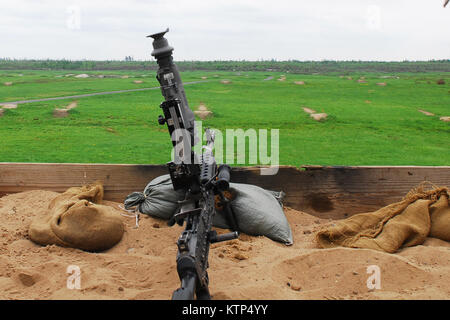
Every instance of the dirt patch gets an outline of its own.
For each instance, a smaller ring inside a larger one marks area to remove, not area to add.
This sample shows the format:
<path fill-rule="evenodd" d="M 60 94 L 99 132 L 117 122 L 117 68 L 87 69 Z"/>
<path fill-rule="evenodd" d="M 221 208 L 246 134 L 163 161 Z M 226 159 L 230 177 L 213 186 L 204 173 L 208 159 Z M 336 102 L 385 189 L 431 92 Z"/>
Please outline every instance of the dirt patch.
<path fill-rule="evenodd" d="M 87 74 L 79 74 L 74 77 L 76 78 L 87 78 L 91 77 Z"/>
<path fill-rule="evenodd" d="M 72 109 L 76 108 L 78 104 L 77 101 L 73 101 L 68 105 L 62 108 L 55 108 L 53 111 L 53 117 L 56 118 L 64 118 L 68 116 L 69 116 L 69 111 Z"/>
<path fill-rule="evenodd" d="M 5 112 L 5 110 L 1 108 L 0 109 L 0 117 L 4 117 L 3 116 Z"/>
<path fill-rule="evenodd" d="M 202 80 L 206 80 L 208 78 L 206 76 L 202 76 L 201 78 Z"/>
<path fill-rule="evenodd" d="M 208 111 L 207 107 L 203 104 L 200 104 L 197 108 L 198 111 Z"/>
<path fill-rule="evenodd" d="M 367 83 L 367 81 L 363 79 L 358 79 L 357 82 L 360 83 Z"/>
<path fill-rule="evenodd" d="M 428 116 L 433 116 L 436 115 L 432 113 L 424 110 L 417 110 L 420 112 Z"/>
<path fill-rule="evenodd" d="M 130 77 L 128 75 L 124 75 L 120 77 L 123 79 L 127 79 Z"/>
<path fill-rule="evenodd" d="M 450 116 L 444 116 L 439 118 L 441 119 L 439 120 L 446 122 L 450 122 Z"/>
<path fill-rule="evenodd" d="M 196 115 L 201 119 L 203 120 L 207 118 L 212 117 L 213 115 L 212 111 L 208 110 L 208 109 L 204 104 L 200 104 L 197 108 L 197 109 L 198 110 L 194 111 L 195 116 Z"/>
<path fill-rule="evenodd" d="M 282 81 L 282 82 L 286 80 L 286 76 L 285 75 L 281 75 L 279 79 L 276 80 L 281 81 Z"/>
<path fill-rule="evenodd" d="M 315 121 L 319 121 L 326 120 L 328 116 L 326 113 L 313 113 L 309 115 L 311 116 L 310 117 L 314 119 Z"/>
<path fill-rule="evenodd" d="M 10 86 L 13 85 L 13 82 L 4 82 L 5 87 L 6 86 Z"/>
<path fill-rule="evenodd" d="M 133 83 L 136 84 L 141 84 L 144 82 L 141 80 L 134 80 Z"/>
<path fill-rule="evenodd" d="M 229 80 L 225 79 L 220 81 L 222 82 L 220 83 L 225 84 L 229 84 L 233 83 Z"/>
<path fill-rule="evenodd" d="M 445 80 L 443 79 L 439 79 L 437 82 L 438 85 L 445 85 Z"/>
<path fill-rule="evenodd" d="M 307 107 L 302 107 L 303 111 L 309 114 L 313 114 L 317 112 L 316 111 Z"/>
<path fill-rule="evenodd" d="M 384 86 L 388 85 L 384 82 L 379 82 L 381 83 L 375 83 L 379 86 Z"/>
<path fill-rule="evenodd" d="M 15 109 L 19 106 L 16 104 L 4 104 L 0 106 L 2 107 L 0 108 L 7 109 Z"/>
<path fill-rule="evenodd" d="M 366 105 L 367 104 L 371 104 L 372 102 L 369 100 L 365 100 Z"/>
<path fill-rule="evenodd" d="M 290 224 L 294 238 L 293 246 L 285 246 L 264 237 L 254 237 L 243 234 L 236 240 L 213 244 L 209 256 L 210 291 L 214 299 L 390 299 L 448 299 L 450 292 L 450 243 L 430 238 L 422 245 L 400 250 L 398 254 L 389 254 L 372 250 L 343 248 L 318 249 L 314 241 L 315 232 L 330 220 L 323 219 L 285 207 L 285 213 Z M 134 218 L 122 217 L 126 231 L 122 240 L 116 246 L 100 254 L 55 246 L 39 246 L 27 239 L 27 229 L 34 217 L 45 215 L 49 202 L 59 193 L 36 190 L 7 196 L 0 198 L 0 215 L 2 222 L 0 229 L 0 299 L 170 299 L 173 290 L 179 286 L 175 260 L 176 252 L 176 240 L 184 229 L 177 225 L 169 228 L 165 221 L 142 215 L 137 229 Z M 70 264 L 81 268 L 80 290 L 67 289 L 68 274 L 67 269 Z M 381 289 L 369 289 L 367 267 L 377 265 L 381 272 Z M 118 210 L 118 203 L 105 201 Z"/>
<path fill-rule="evenodd" d="M 75 102 L 72 102 L 68 105 L 65 107 L 63 108 L 69 110 L 76 108 L 78 104 L 77 101 L 73 101 Z"/>
<path fill-rule="evenodd" d="M 295 81 L 294 83 L 298 85 L 305 85 L 305 82 L 303 81 Z"/>
<path fill-rule="evenodd" d="M 69 109 L 63 108 L 55 108 L 53 111 L 53 117 L 56 118 L 64 118 L 68 116 L 69 114 Z"/>

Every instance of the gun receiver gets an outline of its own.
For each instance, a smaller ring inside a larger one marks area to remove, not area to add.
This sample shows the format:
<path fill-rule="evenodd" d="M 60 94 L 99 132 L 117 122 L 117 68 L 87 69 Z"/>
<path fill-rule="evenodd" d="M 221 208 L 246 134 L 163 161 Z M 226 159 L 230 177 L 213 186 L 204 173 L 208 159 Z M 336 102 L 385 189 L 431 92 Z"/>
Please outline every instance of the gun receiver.
<path fill-rule="evenodd" d="M 235 218 L 229 202 L 223 194 L 229 187 L 231 167 L 224 165 L 217 167 L 213 154 L 214 142 L 214 131 L 205 129 L 207 143 L 204 147 L 200 158 L 191 150 L 197 142 L 194 114 L 188 105 L 180 75 L 172 57 L 173 47 L 169 46 L 168 40 L 164 37 L 168 30 L 148 36 L 154 38 L 152 55 L 156 58 L 158 64 L 157 79 L 159 81 L 162 94 L 165 100 L 160 105 L 164 115 L 160 115 L 158 119 L 159 124 L 167 125 L 174 149 L 174 161 L 167 163 L 173 186 L 175 190 L 185 190 L 185 199 L 179 203 L 180 207 L 178 211 L 168 223 L 170 225 L 177 223 L 181 225 L 185 224 L 185 228 L 177 242 L 178 249 L 177 258 L 177 271 L 182 285 L 172 295 L 173 300 L 210 299 L 208 269 L 208 259 L 210 243 L 225 241 L 237 238 L 239 234 Z M 212 228 L 214 214 L 216 213 L 215 202 L 216 194 L 220 198 L 226 217 L 233 228 L 233 232 L 219 235 Z"/>

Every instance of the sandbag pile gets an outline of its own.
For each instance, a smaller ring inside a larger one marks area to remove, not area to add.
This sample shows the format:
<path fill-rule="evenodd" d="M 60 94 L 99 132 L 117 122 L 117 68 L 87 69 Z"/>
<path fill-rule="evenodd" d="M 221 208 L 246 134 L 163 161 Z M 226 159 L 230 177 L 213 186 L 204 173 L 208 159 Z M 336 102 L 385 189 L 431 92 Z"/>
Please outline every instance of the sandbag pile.
<path fill-rule="evenodd" d="M 101 205 L 104 193 L 103 186 L 99 181 L 92 184 L 80 187 L 74 187 L 53 199 L 49 205 L 47 215 L 35 219 L 31 224 L 28 232 L 31 240 L 36 243 L 42 245 L 49 245 L 53 244 L 66 247 L 71 247 L 89 251 L 102 251 L 110 248 L 120 241 L 124 232 L 124 228 L 119 211 L 109 206 Z"/>
<path fill-rule="evenodd" d="M 230 183 L 230 188 L 228 192 L 231 196 L 231 207 L 234 213 L 240 231 L 249 235 L 260 236 L 265 236 L 273 240 L 281 242 L 287 245 L 291 245 L 293 241 L 292 233 L 289 224 L 283 211 L 282 204 L 283 192 L 279 192 L 269 191 L 253 185 L 234 183 Z M 143 192 L 135 192 L 131 194 L 125 199 L 124 203 L 125 209 L 130 209 L 134 207 L 140 212 L 155 217 L 168 220 L 176 213 L 179 207 L 178 201 L 183 200 L 185 195 L 183 191 L 175 191 L 173 188 L 170 175 L 163 175 L 152 180 L 146 187 Z M 220 210 L 217 210 L 217 214 L 214 215 L 213 224 L 216 227 L 230 229 L 227 220 Z"/>
<path fill-rule="evenodd" d="M 450 242 L 450 222 L 449 189 L 445 187 L 434 187 L 430 190 L 425 190 L 423 184 L 408 193 L 402 201 L 387 206 L 373 212 L 357 214 L 326 227 L 316 234 L 316 240 L 320 247 L 325 248 L 340 246 L 355 248 L 366 248 L 393 253 L 402 247 L 408 247 L 421 244 L 425 241 L 426 237 L 433 237 Z"/>

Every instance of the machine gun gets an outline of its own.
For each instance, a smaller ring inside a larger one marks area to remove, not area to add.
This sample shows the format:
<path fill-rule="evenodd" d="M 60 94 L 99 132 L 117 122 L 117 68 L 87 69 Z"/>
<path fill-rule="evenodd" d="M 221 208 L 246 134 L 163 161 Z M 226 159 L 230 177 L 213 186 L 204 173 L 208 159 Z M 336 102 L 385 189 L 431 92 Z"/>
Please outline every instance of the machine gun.
<path fill-rule="evenodd" d="M 230 240 L 237 238 L 239 234 L 235 218 L 229 202 L 224 193 L 229 187 L 231 168 L 227 165 L 217 166 L 213 155 L 214 139 L 214 131 L 205 129 L 207 144 L 202 149 L 200 158 L 193 150 L 194 145 L 198 142 L 193 113 L 188 105 L 182 82 L 177 68 L 173 61 L 172 53 L 173 49 L 164 36 L 169 30 L 150 35 L 154 39 L 152 55 L 156 58 L 159 67 L 156 77 L 160 84 L 161 92 L 165 99 L 160 106 L 164 115 L 159 115 L 158 122 L 162 125 L 167 124 L 174 150 L 174 161 L 167 163 L 174 190 L 184 190 L 185 198 L 179 204 L 179 209 L 170 221 L 169 226 L 177 223 L 181 225 L 185 224 L 185 228 L 177 241 L 178 251 L 176 260 L 177 264 L 177 271 L 182 285 L 172 294 L 172 299 L 177 300 L 210 299 L 208 272 L 207 274 L 209 247 L 211 243 Z M 233 232 L 219 235 L 212 228 L 213 218 L 216 213 L 215 199 L 218 195 L 220 204 Z"/>

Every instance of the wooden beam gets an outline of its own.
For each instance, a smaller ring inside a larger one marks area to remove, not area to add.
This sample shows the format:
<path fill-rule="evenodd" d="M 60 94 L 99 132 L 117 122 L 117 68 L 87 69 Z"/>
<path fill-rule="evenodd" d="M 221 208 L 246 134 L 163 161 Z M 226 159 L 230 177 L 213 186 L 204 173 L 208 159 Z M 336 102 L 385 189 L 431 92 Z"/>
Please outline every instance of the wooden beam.
<path fill-rule="evenodd" d="M 409 190 L 423 181 L 428 181 L 441 186 L 450 186 L 450 167 L 336 167 L 304 166 L 299 169 L 288 166 L 281 166 L 276 175 L 260 175 L 260 167 L 233 167 L 232 181 L 238 183 L 246 183 L 277 191 L 282 190 L 286 193 L 285 205 L 325 218 L 342 218 L 356 213 L 374 210 L 401 199 Z M 77 186 L 100 180 L 105 184 L 105 199 L 122 202 L 129 193 L 142 190 L 151 179 L 167 173 L 166 167 L 162 165 L 93 164 L 14 163 L 0 163 L 0 197 L 6 194 L 38 189 L 62 192 L 73 186 Z"/>

